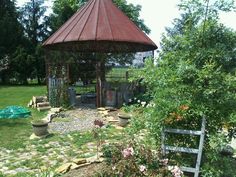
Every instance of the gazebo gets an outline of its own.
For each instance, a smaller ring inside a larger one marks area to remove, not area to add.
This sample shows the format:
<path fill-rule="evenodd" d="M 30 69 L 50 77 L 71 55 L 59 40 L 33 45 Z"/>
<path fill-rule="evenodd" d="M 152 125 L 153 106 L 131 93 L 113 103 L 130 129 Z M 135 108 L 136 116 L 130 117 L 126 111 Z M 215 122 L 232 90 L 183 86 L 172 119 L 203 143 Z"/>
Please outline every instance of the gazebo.
<path fill-rule="evenodd" d="M 96 68 L 97 77 L 96 96 L 97 94 L 96 101 L 97 107 L 102 106 L 101 87 L 102 87 L 101 74 L 101 67 L 102 63 L 96 56 L 96 54 L 101 53 L 118 53 L 137 52 L 148 51 L 158 49 L 154 42 L 131 21 L 122 11 L 113 4 L 112 0 L 90 0 L 80 9 L 66 22 L 52 35 L 43 43 L 43 47 L 47 50 L 54 50 L 74 52 L 90 52 L 94 53 L 94 57 L 97 61 Z"/>

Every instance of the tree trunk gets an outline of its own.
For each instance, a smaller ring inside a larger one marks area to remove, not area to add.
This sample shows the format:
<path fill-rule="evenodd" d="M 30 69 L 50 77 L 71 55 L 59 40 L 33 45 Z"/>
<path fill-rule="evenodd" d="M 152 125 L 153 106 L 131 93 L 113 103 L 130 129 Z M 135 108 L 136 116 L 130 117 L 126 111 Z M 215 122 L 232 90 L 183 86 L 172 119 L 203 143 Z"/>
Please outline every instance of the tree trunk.
<path fill-rule="evenodd" d="M 101 81 L 104 82 L 106 81 L 105 72 L 105 62 L 103 58 L 101 60 Z"/>
<path fill-rule="evenodd" d="M 23 85 L 28 85 L 28 81 L 27 78 L 22 78 L 22 81 Z"/>
<path fill-rule="evenodd" d="M 9 80 L 7 76 L 7 73 L 3 71 L 2 73 L 1 71 L 1 80 L 2 84 L 8 84 L 9 82 Z"/>
<path fill-rule="evenodd" d="M 39 75 L 37 75 L 38 86 L 39 85 L 41 85 L 41 79 Z"/>

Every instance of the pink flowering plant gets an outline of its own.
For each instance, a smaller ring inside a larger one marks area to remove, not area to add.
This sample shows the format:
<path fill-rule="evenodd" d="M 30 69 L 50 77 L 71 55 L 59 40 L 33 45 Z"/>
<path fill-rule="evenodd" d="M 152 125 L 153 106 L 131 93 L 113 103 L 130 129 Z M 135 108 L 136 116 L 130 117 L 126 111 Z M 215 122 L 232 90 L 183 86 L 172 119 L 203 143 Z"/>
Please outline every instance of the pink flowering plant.
<path fill-rule="evenodd" d="M 184 174 L 183 173 L 179 167 L 178 166 L 174 166 L 169 169 L 174 177 L 180 177 Z"/>
<path fill-rule="evenodd" d="M 102 133 L 101 129 L 104 125 L 103 121 L 99 120 L 95 120 L 94 123 L 94 127 L 92 133 L 93 131 L 93 135 L 96 140 L 97 144 L 97 158 L 99 158 L 99 149 L 102 143 Z"/>
<path fill-rule="evenodd" d="M 125 158 L 129 158 L 129 157 L 134 155 L 134 149 L 131 147 L 127 147 L 129 148 L 124 149 L 122 152 L 123 157 Z"/>
<path fill-rule="evenodd" d="M 103 146 L 103 153 L 107 163 L 108 167 L 104 172 L 103 176 L 112 176 L 123 177 L 127 176 L 132 177 L 147 176 L 151 177 L 162 176 L 171 177 L 175 174 L 183 174 L 177 172 L 179 171 L 174 171 L 168 170 L 168 163 L 169 163 L 168 159 L 163 159 L 160 152 L 152 150 L 148 147 L 134 142 L 128 142 L 130 143 L 118 144 L 119 143 Z"/>

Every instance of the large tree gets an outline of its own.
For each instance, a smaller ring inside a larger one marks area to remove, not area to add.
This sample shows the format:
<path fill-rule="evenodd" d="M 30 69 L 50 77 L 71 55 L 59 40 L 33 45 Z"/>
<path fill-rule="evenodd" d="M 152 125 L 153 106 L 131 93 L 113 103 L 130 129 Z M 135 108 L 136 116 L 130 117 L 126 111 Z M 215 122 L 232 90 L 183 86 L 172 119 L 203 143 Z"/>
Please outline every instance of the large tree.
<path fill-rule="evenodd" d="M 21 42 L 23 37 L 23 31 L 21 26 L 19 22 L 18 21 L 18 15 L 17 10 L 15 5 L 15 1 L 9 0 L 1 0 L 0 3 L 0 72 L 1 82 L 6 83 L 9 78 L 10 74 L 10 67 L 9 67 L 11 60 L 12 55 Z"/>
<path fill-rule="evenodd" d="M 46 10 L 46 6 L 44 6 L 44 0 L 31 0 L 30 2 L 26 2 L 20 10 L 21 12 L 21 16 L 20 20 L 23 25 L 24 29 L 24 33 L 27 39 L 28 39 L 27 52 L 29 56 L 26 58 L 31 58 L 31 63 L 30 68 L 31 66 L 33 70 L 31 74 L 31 77 L 36 77 L 40 85 L 41 81 L 45 76 L 45 62 L 43 56 L 42 58 L 41 46 L 41 42 L 49 35 L 48 32 L 48 18 L 45 14 Z M 22 58 L 16 55 L 16 58 Z"/>

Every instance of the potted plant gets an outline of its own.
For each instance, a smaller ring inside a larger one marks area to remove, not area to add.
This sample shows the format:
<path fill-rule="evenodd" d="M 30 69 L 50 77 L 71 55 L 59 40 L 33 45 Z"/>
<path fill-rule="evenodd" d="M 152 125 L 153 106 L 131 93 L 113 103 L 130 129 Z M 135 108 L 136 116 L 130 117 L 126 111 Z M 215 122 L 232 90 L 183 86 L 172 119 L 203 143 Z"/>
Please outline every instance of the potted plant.
<path fill-rule="evenodd" d="M 119 121 L 119 125 L 123 127 L 127 125 L 129 120 L 131 117 L 131 115 L 126 113 L 119 113 L 118 116 Z"/>
<path fill-rule="evenodd" d="M 49 134 L 48 129 L 48 121 L 42 120 L 35 120 L 31 122 L 33 129 L 34 134 L 37 136 L 45 136 Z"/>

